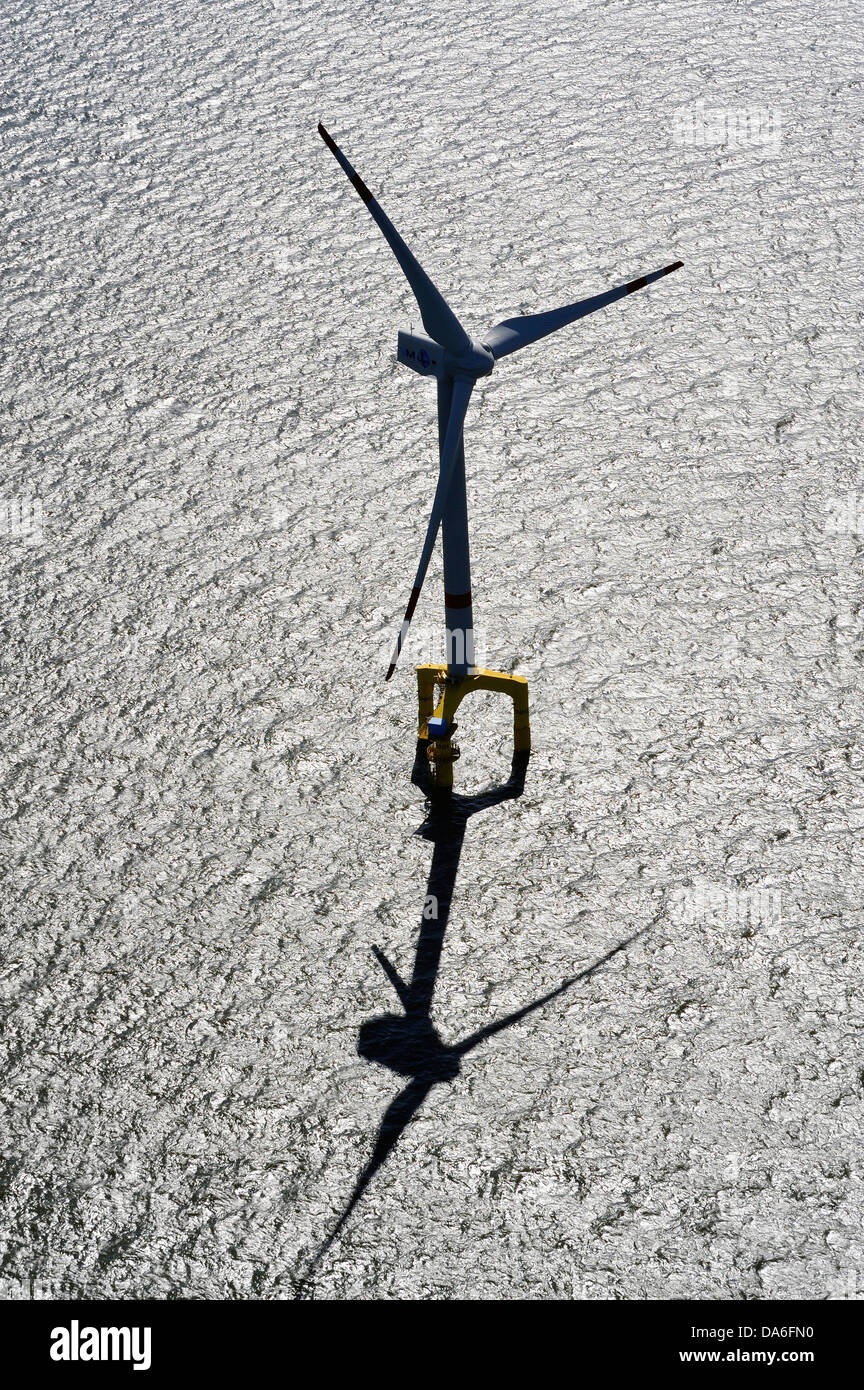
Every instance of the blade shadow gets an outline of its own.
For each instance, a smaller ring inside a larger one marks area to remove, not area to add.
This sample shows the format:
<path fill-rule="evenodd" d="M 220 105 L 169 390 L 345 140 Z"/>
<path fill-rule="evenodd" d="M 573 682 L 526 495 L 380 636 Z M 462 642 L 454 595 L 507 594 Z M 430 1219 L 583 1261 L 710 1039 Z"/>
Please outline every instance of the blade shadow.
<path fill-rule="evenodd" d="M 308 1265 L 304 1277 L 304 1281 L 310 1278 L 345 1226 L 375 1174 L 385 1161 L 412 1119 L 423 1103 L 434 1083 L 422 1081 L 418 1076 L 400 1092 L 389 1105 L 382 1119 L 371 1156 L 358 1178 L 352 1193 L 337 1222 Z"/>
<path fill-rule="evenodd" d="M 431 1009 L 467 823 L 473 814 L 522 794 L 529 754 L 515 754 L 508 781 L 475 796 L 436 795 L 430 783 L 424 744 L 419 743 L 411 780 L 429 795 L 427 819 L 417 833 L 432 840 L 434 846 L 425 899 L 437 901 L 437 917 L 422 917 L 411 980 L 407 985 L 378 946 L 371 948 L 401 1003 L 404 1013 L 381 1015 L 365 1022 L 360 1028 L 357 1047 L 358 1055 L 408 1079 L 408 1084 L 392 1099 L 381 1121 L 371 1155 L 334 1227 L 308 1264 L 302 1283 L 308 1281 L 343 1229 L 372 1181 L 435 1086 L 453 1081 L 460 1073 L 462 1059 L 488 1039 L 507 1029 L 595 974 L 648 930 L 647 925 L 611 949 L 603 957 L 537 999 L 478 1030 L 453 1046 L 443 1042 L 431 1020 Z"/>

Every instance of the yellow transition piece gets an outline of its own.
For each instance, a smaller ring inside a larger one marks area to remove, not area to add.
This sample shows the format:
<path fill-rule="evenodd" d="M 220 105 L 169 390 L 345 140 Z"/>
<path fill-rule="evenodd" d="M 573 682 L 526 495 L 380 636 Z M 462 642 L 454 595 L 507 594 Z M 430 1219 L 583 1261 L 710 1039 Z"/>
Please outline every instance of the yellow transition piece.
<path fill-rule="evenodd" d="M 453 762 L 459 755 L 458 747 L 452 743 L 451 736 L 455 728 L 454 714 L 465 697 L 476 690 L 501 692 L 513 699 L 514 723 L 513 728 L 514 752 L 530 752 L 530 734 L 527 678 L 481 668 L 464 677 L 449 678 L 446 666 L 425 663 L 417 667 L 418 691 L 418 739 L 428 741 L 428 753 L 434 772 L 436 786 L 442 789 L 451 789 L 453 784 Z M 446 719 L 448 732 L 445 738 L 429 740 L 428 721 L 433 716 Z M 435 705 L 435 686 L 443 692 Z"/>

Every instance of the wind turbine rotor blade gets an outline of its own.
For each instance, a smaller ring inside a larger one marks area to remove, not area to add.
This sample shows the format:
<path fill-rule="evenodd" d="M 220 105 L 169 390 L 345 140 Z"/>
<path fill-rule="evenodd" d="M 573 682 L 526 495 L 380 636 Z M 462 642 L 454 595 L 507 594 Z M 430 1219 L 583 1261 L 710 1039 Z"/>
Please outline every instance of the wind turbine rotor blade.
<path fill-rule="evenodd" d="M 361 198 L 394 254 L 416 298 L 425 329 L 433 339 L 456 354 L 467 351 L 471 345 L 470 338 L 437 288 L 411 252 L 370 191 L 323 125 L 319 122 L 317 131 L 344 171 Z"/>
<path fill-rule="evenodd" d="M 596 296 L 553 310 L 532 315 L 519 316 L 497 323 L 482 341 L 496 360 L 538 340 L 567 325 L 643 288 L 682 267 L 684 262 L 677 261 L 668 266 Z"/>
<path fill-rule="evenodd" d="M 418 601 L 440 525 L 459 450 L 465 416 L 473 387 L 474 382 L 457 378 L 453 382 L 452 401 L 441 455 L 438 481 L 419 564 L 400 631 L 397 637 L 386 680 L 392 677 Z"/>

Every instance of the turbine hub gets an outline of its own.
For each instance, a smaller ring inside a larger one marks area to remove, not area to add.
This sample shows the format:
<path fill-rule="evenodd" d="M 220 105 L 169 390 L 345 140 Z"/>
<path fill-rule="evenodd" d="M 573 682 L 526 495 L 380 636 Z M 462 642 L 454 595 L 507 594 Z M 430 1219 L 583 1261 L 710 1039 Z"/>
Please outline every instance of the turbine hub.
<path fill-rule="evenodd" d="M 473 380 L 491 373 L 495 364 L 495 359 L 489 349 L 472 337 L 470 348 L 464 352 L 457 355 L 448 350 L 445 355 L 445 369 L 449 374 L 461 376 Z"/>

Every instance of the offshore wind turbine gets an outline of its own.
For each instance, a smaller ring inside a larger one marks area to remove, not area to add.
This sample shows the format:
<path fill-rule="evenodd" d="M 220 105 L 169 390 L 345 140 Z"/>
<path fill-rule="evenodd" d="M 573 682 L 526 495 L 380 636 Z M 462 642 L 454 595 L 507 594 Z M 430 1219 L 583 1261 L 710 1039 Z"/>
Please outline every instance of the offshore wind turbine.
<path fill-rule="evenodd" d="M 417 300 L 426 334 L 398 331 L 397 361 L 422 375 L 435 377 L 437 384 L 439 451 L 439 475 L 417 571 L 385 679 L 390 680 L 410 626 L 440 527 L 442 534 L 447 645 L 447 666 L 418 666 L 420 738 L 427 740 L 439 787 L 452 787 L 452 763 L 459 750 L 451 743 L 456 709 L 464 696 L 474 689 L 500 690 L 514 699 L 514 745 L 517 753 L 530 750 L 526 679 L 474 667 L 474 636 L 463 436 L 463 424 L 475 381 L 490 374 L 498 360 L 666 276 L 684 265 L 680 260 L 601 294 L 549 311 L 507 319 L 494 325 L 478 340 L 470 336 L 335 141 L 319 121 L 318 132 L 353 185 L 394 254 Z M 433 689 L 442 688 L 443 694 L 433 715 Z"/>

